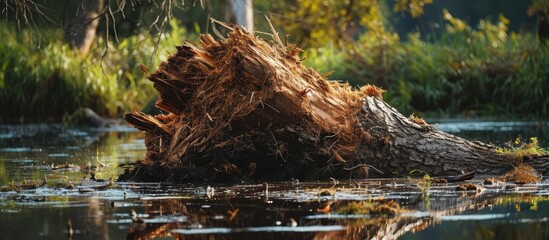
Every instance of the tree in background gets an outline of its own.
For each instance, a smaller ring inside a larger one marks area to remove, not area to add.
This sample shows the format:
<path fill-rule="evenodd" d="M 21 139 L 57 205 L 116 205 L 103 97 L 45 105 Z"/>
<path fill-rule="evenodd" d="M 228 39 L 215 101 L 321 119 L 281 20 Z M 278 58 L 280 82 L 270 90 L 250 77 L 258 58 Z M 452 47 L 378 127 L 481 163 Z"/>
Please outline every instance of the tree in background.
<path fill-rule="evenodd" d="M 96 32 L 100 19 L 100 12 L 102 11 L 104 4 L 104 0 L 77 0 L 69 4 L 74 5 L 72 12 L 72 16 L 65 28 L 65 41 L 72 47 L 78 49 L 83 56 L 87 54 L 89 51 L 95 38 Z"/>
<path fill-rule="evenodd" d="M 532 6 L 530 7 L 528 12 L 530 16 L 537 15 L 538 17 L 538 26 L 537 28 L 538 38 L 542 43 L 546 43 L 549 38 L 549 1 L 547 0 L 533 0 Z"/>
<path fill-rule="evenodd" d="M 342 44 L 353 41 L 365 28 L 378 34 L 386 32 L 381 15 L 382 7 L 380 2 L 376 0 L 354 1 L 324 0 L 299 0 L 294 2 L 285 1 L 284 3 L 280 3 L 280 9 L 284 9 L 283 17 L 279 17 L 273 18 L 275 26 L 282 26 L 285 32 L 292 35 L 293 40 L 299 46 L 303 48 L 324 46 L 330 43 Z M 326 11 L 329 7 L 330 11 Z"/>
<path fill-rule="evenodd" d="M 282 27 L 287 33 L 292 35 L 299 46 L 304 48 L 325 46 L 329 44 L 334 44 L 341 47 L 349 47 L 350 43 L 355 44 L 357 41 L 362 44 L 366 44 L 373 47 L 394 42 L 399 40 L 398 36 L 391 28 L 386 18 L 390 14 L 391 8 L 386 1 L 372 0 L 365 0 L 361 1 L 351 0 L 344 1 L 336 0 L 300 0 L 296 1 L 286 1 L 281 3 L 281 9 L 286 9 L 282 17 L 273 18 L 276 26 Z M 394 3 L 393 8 L 395 12 L 407 12 L 414 18 L 418 17 L 424 13 L 423 7 L 427 4 L 431 4 L 433 0 L 399 0 Z M 328 7 L 332 11 L 325 11 Z"/>
<path fill-rule="evenodd" d="M 251 1 L 239 0 L 214 1 L 210 0 L 88 0 L 63 0 L 57 1 L 35 0 L 0 0 L 0 8 L 6 17 L 0 21 L 8 27 L 3 29 L 11 43 L 5 44 L 4 51 L 18 53 L 4 56 L 4 65 L 0 65 L 0 85 L 10 79 L 12 86 L 17 79 L 25 93 L 14 97 L 6 92 L 6 99 L 17 99 L 14 105 L 22 106 L 31 99 L 41 99 L 34 96 L 35 85 L 56 83 L 61 79 L 69 85 L 82 78 L 82 88 L 116 98 L 118 94 L 102 91 L 103 87 L 89 88 L 90 79 L 107 79 L 108 73 L 112 90 L 119 86 L 137 86 L 141 73 L 133 72 L 139 64 L 145 64 L 149 69 L 153 67 L 152 59 L 160 59 L 173 50 L 173 46 L 196 37 L 195 33 L 216 32 L 209 19 L 224 19 L 226 11 L 234 15 L 233 22 L 239 25 L 255 25 L 256 33 L 269 31 L 269 26 L 261 16 L 253 24 L 252 15 L 268 15 L 276 29 L 305 51 L 301 56 L 308 59 L 304 63 L 322 72 L 335 71 L 329 78 L 346 80 L 355 85 L 374 84 L 389 90 L 386 99 L 400 110 L 457 112 L 473 108 L 477 111 L 483 103 L 491 103 L 495 113 L 509 109 L 528 109 L 524 105 L 535 106 L 546 102 L 540 86 L 545 86 L 544 50 L 532 33 L 537 31 L 539 40 L 547 39 L 549 24 L 544 23 L 548 0 L 533 0 L 518 3 L 511 0 L 488 0 L 464 4 L 457 0 L 438 1 L 428 0 L 395 0 L 391 1 L 371 0 L 284 0 L 280 1 L 260 0 Z M 61 29 L 74 24 L 74 16 L 82 17 L 80 27 L 76 27 L 82 39 L 86 39 L 86 30 L 96 29 L 95 38 L 91 43 L 89 57 L 81 59 L 79 51 L 72 51 L 65 43 L 71 43 L 76 49 L 75 32 L 63 43 Z M 495 100 L 495 96 L 480 90 L 497 88 L 503 93 L 512 88 L 516 98 L 512 102 L 509 97 Z M 96 16 L 85 20 L 87 3 L 104 2 L 103 6 Z M 37 70 L 35 60 L 53 64 L 52 58 L 60 58 L 59 62 L 43 68 L 42 72 Z M 248 12 L 247 24 L 240 23 L 233 11 Z M 39 11 L 45 11 L 54 23 L 40 21 Z M 123 105 L 112 100 L 110 115 L 122 111 L 115 107 Z M 50 39 L 43 41 L 50 48 L 36 48 L 37 39 Z M 525 14 L 529 5 L 531 15 L 539 16 L 539 24 Z M 75 66 L 82 66 L 81 71 L 65 67 L 72 59 Z M 28 33 L 14 33 L 10 28 L 17 25 Z M 529 91 L 529 95 L 517 92 L 514 83 Z M 458 22 L 466 31 L 456 32 L 452 30 Z M 88 72 L 97 65 L 104 68 L 92 74 Z M 124 104 L 134 102 L 130 96 L 121 100 Z M 20 71 L 22 64 L 30 67 L 32 71 Z M 77 61 L 90 60 L 90 65 L 84 66 Z M 496 18 L 500 12 L 511 18 Z M 97 101 L 93 106 L 102 106 L 104 101 Z M 78 106 L 90 106 L 83 100 Z M 119 69 L 132 71 L 118 74 Z M 33 112 L 34 107 L 21 112 Z M 27 50 L 29 57 L 22 57 Z M 61 89 L 73 89 L 62 85 Z M 41 85 L 35 89 L 47 89 Z M 524 82 L 531 83 L 529 88 Z"/>
<path fill-rule="evenodd" d="M 226 13 L 226 21 L 237 24 L 239 26 L 243 26 L 248 32 L 253 32 L 254 28 L 253 5 L 252 0 L 227 0 Z"/>
<path fill-rule="evenodd" d="M 186 6 L 195 5 L 186 3 L 191 1 L 174 1 L 170 0 L 154 1 L 133 0 L 128 2 L 123 0 L 112 1 L 104 7 L 104 0 L 78 0 L 68 2 L 68 8 L 72 15 L 65 28 L 65 40 L 70 46 L 78 49 L 84 55 L 88 52 L 93 42 L 100 20 L 103 19 L 107 35 L 112 30 L 116 39 L 118 28 L 117 23 L 124 22 L 128 16 L 136 15 L 138 19 L 132 19 L 140 26 L 149 26 L 149 30 L 161 33 L 167 30 L 169 21 L 174 18 L 174 13 L 175 9 L 182 9 Z M 225 6 L 225 18 L 227 22 L 234 23 L 245 28 L 252 33 L 254 28 L 253 7 L 252 0 L 227 0 Z M 215 2 L 208 0 L 200 0 L 200 11 L 209 16 L 214 11 L 220 11 L 213 9 L 212 4 L 223 6 L 223 3 Z M 140 19 L 144 15 L 135 13 L 141 11 L 149 11 L 148 17 L 154 19 L 148 23 L 146 19 Z"/>
<path fill-rule="evenodd" d="M 428 4 L 432 4 L 434 0 L 397 0 L 393 8 L 395 12 L 409 12 L 411 16 L 411 17 L 415 18 L 420 16 L 424 14 L 424 9 L 423 7 Z"/>

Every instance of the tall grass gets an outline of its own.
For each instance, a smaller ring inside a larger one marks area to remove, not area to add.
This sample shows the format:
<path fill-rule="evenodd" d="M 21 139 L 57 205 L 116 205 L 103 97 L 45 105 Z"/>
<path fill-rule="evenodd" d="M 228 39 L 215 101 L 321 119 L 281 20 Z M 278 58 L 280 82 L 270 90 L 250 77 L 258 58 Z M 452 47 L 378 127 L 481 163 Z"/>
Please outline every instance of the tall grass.
<path fill-rule="evenodd" d="M 56 29 L 41 31 L 38 45 L 35 33 L 28 30 L 18 30 L 15 26 L 0 22 L 0 35 L 5 37 L 0 43 L 0 121 L 58 120 L 80 108 L 90 107 L 101 115 L 109 117 L 118 117 L 124 112 L 140 108 L 146 104 L 155 93 L 152 85 L 138 67 L 141 63 L 153 70 L 161 59 L 165 59 L 169 50 L 174 50 L 174 46 L 182 44 L 181 39 L 195 39 L 178 26 L 177 22 L 172 22 L 170 32 L 161 36 L 157 54 L 153 55 L 156 37 L 145 33 L 114 42 L 99 38 L 93 52 L 86 57 L 81 57 L 77 50 L 70 49 L 62 40 L 62 32 Z"/>

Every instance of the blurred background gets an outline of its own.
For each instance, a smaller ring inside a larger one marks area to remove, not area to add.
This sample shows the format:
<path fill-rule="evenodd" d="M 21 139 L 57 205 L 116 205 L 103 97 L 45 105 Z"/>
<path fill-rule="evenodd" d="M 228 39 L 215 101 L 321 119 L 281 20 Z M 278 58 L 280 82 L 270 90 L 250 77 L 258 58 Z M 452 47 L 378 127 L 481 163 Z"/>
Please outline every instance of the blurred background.
<path fill-rule="evenodd" d="M 384 99 L 404 114 L 433 118 L 502 118 L 507 119 L 544 118 L 549 115 L 549 48 L 546 41 L 549 36 L 549 0 L 283 0 L 75 0 L 56 1 L 34 0 L 1 0 L 0 40 L 0 123 L 70 122 L 78 118 L 87 107 L 103 117 L 118 118 L 124 113 L 150 105 L 156 93 L 139 65 L 152 74 L 160 62 L 176 51 L 175 46 L 188 41 L 195 42 L 200 34 L 211 34 L 217 38 L 227 33 L 226 29 L 211 22 L 211 18 L 244 26 L 258 36 L 266 39 L 271 31 L 267 19 L 269 18 L 280 35 L 303 49 L 304 64 L 322 73 L 333 71 L 329 79 L 349 82 L 353 85 L 375 84 L 387 90 Z"/>

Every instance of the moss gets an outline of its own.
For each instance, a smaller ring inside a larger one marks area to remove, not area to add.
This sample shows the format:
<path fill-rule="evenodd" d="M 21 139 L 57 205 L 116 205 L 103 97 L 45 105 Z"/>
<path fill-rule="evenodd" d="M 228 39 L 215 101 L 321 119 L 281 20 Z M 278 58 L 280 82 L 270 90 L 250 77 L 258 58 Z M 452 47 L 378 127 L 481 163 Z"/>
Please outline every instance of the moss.
<path fill-rule="evenodd" d="M 530 143 L 523 143 L 520 137 L 516 138 L 514 142 L 508 144 L 511 148 L 498 148 L 496 151 L 502 154 L 509 155 L 514 161 L 517 165 L 522 164 L 525 157 L 532 156 L 536 156 L 549 154 L 549 152 L 543 148 L 539 147 L 539 143 L 537 138 L 535 137 L 530 138 Z"/>
<path fill-rule="evenodd" d="M 523 143 L 520 137 L 514 140 L 513 142 L 508 144 L 512 148 L 498 148 L 497 151 L 502 154 L 508 155 L 518 164 L 515 168 L 499 178 L 498 180 L 507 182 L 524 183 L 536 183 L 541 181 L 541 174 L 536 171 L 535 169 L 530 166 L 523 163 L 523 158 L 530 156 L 537 156 L 542 155 L 549 154 L 549 151 L 539 147 L 538 139 L 534 137 L 530 138 L 530 143 Z"/>

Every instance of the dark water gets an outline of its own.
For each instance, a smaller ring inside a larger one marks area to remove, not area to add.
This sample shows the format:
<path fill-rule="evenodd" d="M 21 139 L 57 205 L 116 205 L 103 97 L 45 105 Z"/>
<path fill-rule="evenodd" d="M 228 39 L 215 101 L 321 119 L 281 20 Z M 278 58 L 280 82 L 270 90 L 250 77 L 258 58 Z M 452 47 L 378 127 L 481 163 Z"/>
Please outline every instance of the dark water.
<path fill-rule="evenodd" d="M 0 183 L 5 186 L 30 180 L 39 181 L 46 178 L 48 182 L 57 182 L 65 186 L 91 176 L 87 170 L 92 166 L 106 165 L 96 169 L 96 178 L 108 180 L 104 182 L 85 181 L 71 188 L 59 188 L 51 184 L 34 189 L 0 192 L 0 239 L 68 239 L 68 220 L 72 226 L 74 239 L 357 239 L 549 239 L 549 181 L 545 179 L 541 184 L 516 185 L 511 183 L 501 183 L 497 185 L 484 185 L 481 178 L 468 181 L 480 185 L 483 191 L 455 192 L 456 184 L 441 185 L 427 184 L 419 179 L 361 179 L 321 182 L 302 182 L 296 181 L 272 183 L 262 184 L 210 185 L 184 185 L 117 183 L 112 188 L 104 188 L 110 177 L 114 177 L 122 171 L 118 166 L 141 158 L 145 152 L 142 134 L 125 127 L 105 129 L 67 129 L 53 125 L 27 125 L 23 126 L 0 126 Z M 521 136 L 524 140 L 537 135 L 541 146 L 547 148 L 548 124 L 531 122 L 452 122 L 440 122 L 436 127 L 471 139 L 501 144 Z M 364 214 L 349 215 L 337 213 L 351 203 L 359 201 L 370 203 L 395 201 L 405 210 L 394 216 L 379 216 Z M 132 221 L 132 209 L 139 215 Z M 61 164 L 75 164 L 61 169 Z"/>

